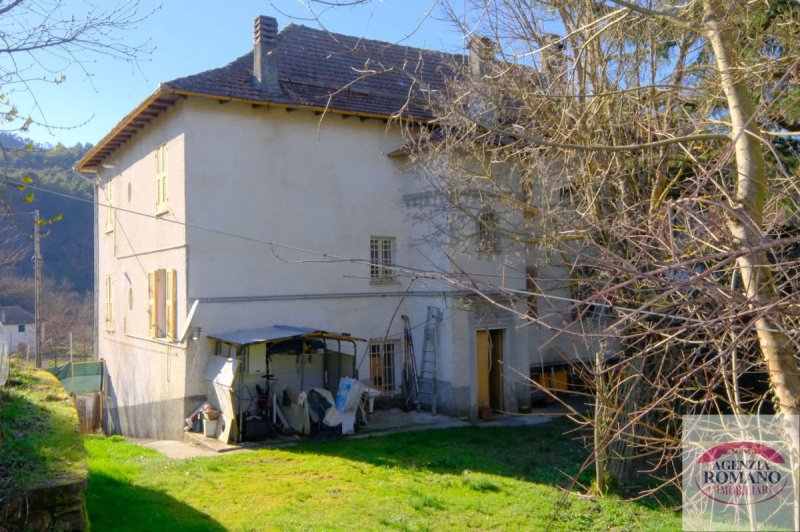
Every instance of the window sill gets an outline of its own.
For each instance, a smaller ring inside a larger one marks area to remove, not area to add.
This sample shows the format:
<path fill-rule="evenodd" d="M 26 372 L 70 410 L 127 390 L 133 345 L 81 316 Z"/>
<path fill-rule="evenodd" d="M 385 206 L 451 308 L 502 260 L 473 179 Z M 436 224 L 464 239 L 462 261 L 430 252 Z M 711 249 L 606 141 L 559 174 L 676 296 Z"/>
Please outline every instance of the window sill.
<path fill-rule="evenodd" d="M 108 234 L 113 233 L 114 230 L 113 227 L 106 227 L 105 230 L 105 234 Z"/>
<path fill-rule="evenodd" d="M 156 207 L 156 216 L 161 216 L 169 213 L 169 209 L 168 205 L 162 205 Z"/>
<path fill-rule="evenodd" d="M 378 280 L 380 279 L 371 279 L 370 281 L 370 285 L 399 285 L 400 281 L 396 279 Z"/>
<path fill-rule="evenodd" d="M 134 334 L 130 333 L 125 333 L 125 337 L 132 338 L 138 340 L 151 342 L 160 345 L 173 347 L 175 348 L 186 349 L 186 344 L 175 341 L 170 341 L 165 338 L 155 338 L 147 336 L 147 337 Z"/>

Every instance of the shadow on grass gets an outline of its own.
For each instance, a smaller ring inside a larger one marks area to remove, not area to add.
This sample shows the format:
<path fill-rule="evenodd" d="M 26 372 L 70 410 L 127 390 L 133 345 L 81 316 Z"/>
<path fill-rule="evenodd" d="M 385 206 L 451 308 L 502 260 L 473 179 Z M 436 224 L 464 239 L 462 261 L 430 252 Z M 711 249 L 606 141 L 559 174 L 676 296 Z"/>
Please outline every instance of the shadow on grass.
<path fill-rule="evenodd" d="M 466 471 L 482 473 L 564 488 L 568 487 L 588 455 L 588 451 L 573 430 L 575 425 L 564 418 L 546 424 L 511 427 L 472 427 L 400 433 L 387 436 L 358 439 L 345 439 L 313 442 L 284 449 L 290 453 L 332 456 L 368 463 L 375 466 L 420 469 L 442 474 L 462 474 Z M 580 474 L 575 490 L 584 492 L 592 483 L 594 470 L 590 466 Z M 635 502 L 639 505 L 654 509 L 666 504 L 672 506 L 668 497 L 662 501 L 647 497 Z M 480 480 L 472 488 L 479 491 L 492 491 L 497 488 L 488 480 Z"/>
<path fill-rule="evenodd" d="M 300 454 L 330 455 L 383 467 L 423 469 L 438 473 L 459 474 L 466 470 L 520 479 L 531 482 L 553 485 L 565 485 L 578 470 L 587 453 L 574 434 L 565 434 L 572 426 L 567 422 L 560 420 L 545 424 L 517 427 L 471 427 L 420 431 L 357 439 L 342 439 L 312 442 L 284 449 L 289 452 Z"/>
<path fill-rule="evenodd" d="M 208 515 L 161 492 L 128 484 L 100 473 L 90 473 L 86 494 L 86 503 L 91 527 L 96 530 L 169 530 L 173 532 L 183 530 L 221 531 L 226 529 Z M 197 501 L 200 506 L 203 501 Z"/>

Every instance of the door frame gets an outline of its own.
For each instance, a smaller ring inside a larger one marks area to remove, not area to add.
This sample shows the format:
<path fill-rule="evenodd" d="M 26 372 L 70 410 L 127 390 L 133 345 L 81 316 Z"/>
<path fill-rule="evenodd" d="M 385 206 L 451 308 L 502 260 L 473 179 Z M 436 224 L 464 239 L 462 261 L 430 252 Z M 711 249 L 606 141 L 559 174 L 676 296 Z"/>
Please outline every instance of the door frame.
<path fill-rule="evenodd" d="M 486 407 L 503 410 L 506 403 L 506 388 L 505 383 L 506 379 L 505 362 L 507 353 L 508 335 L 508 328 L 504 327 L 489 328 L 489 326 L 475 329 L 473 334 L 475 345 L 473 366 L 476 372 L 475 387 L 473 395 L 477 408 Z M 492 379 L 491 368 L 495 365 L 489 362 L 495 358 L 501 362 L 499 379 Z M 488 341 L 488 360 L 482 363 L 481 350 L 486 343 L 479 338 L 485 334 Z M 493 333 L 500 337 L 498 357 L 494 357 L 494 345 L 491 341 Z M 484 363 L 487 367 L 485 373 L 481 368 Z"/>

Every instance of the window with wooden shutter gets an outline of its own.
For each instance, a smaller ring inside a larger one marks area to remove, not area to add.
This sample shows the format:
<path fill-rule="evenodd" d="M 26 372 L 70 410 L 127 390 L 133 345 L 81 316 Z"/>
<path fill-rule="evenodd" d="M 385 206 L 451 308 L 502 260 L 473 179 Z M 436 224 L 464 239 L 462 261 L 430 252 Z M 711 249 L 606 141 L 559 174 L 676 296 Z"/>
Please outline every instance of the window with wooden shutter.
<path fill-rule="evenodd" d="M 172 342 L 176 341 L 177 327 L 177 270 L 158 269 L 148 274 L 148 297 L 149 331 L 150 337 L 164 339 Z"/>
<path fill-rule="evenodd" d="M 166 143 L 156 147 L 156 166 L 157 188 L 157 195 L 156 214 L 162 214 L 168 212 L 168 192 L 167 173 L 168 151 Z"/>
<path fill-rule="evenodd" d="M 107 330 L 113 330 L 114 325 L 113 318 L 113 284 L 111 276 L 107 276 L 105 286 L 105 293 L 106 313 L 105 326 Z"/>
<path fill-rule="evenodd" d="M 176 323 L 177 277 L 176 270 L 166 270 L 166 293 L 165 310 L 166 332 L 166 338 L 170 341 L 174 341 L 176 336 Z"/>
<path fill-rule="evenodd" d="M 158 322 L 158 308 L 157 304 L 158 298 L 158 293 L 157 272 L 150 272 L 148 275 L 148 303 L 149 325 L 149 336 L 153 338 L 159 337 Z"/>

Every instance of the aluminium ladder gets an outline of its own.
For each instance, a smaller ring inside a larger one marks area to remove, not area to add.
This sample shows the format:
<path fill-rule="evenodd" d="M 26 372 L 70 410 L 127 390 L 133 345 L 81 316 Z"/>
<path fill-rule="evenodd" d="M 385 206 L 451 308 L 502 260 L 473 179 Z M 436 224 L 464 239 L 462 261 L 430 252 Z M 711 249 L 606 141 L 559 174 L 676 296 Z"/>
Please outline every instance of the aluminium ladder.
<path fill-rule="evenodd" d="M 436 307 L 429 306 L 427 310 L 427 316 L 425 324 L 422 357 L 419 369 L 419 375 L 416 402 L 418 411 L 424 405 L 430 407 L 432 414 L 437 415 L 437 370 L 438 348 L 438 326 L 442 319 L 442 310 Z"/>

